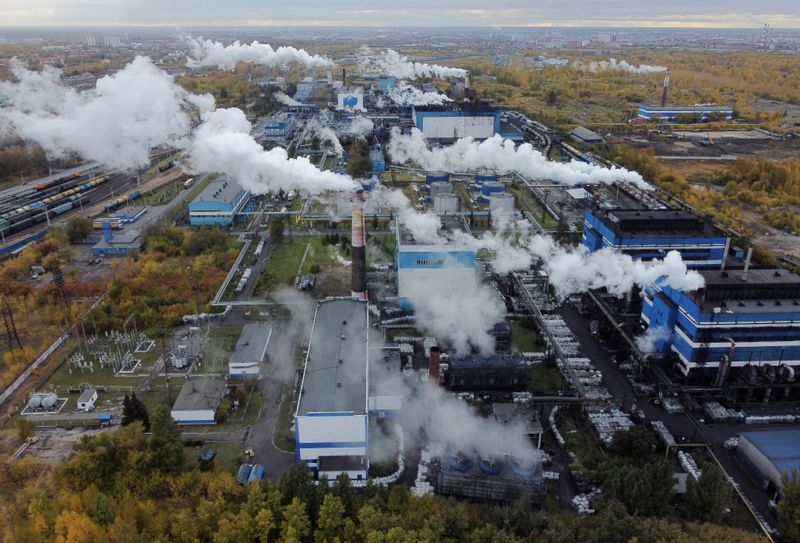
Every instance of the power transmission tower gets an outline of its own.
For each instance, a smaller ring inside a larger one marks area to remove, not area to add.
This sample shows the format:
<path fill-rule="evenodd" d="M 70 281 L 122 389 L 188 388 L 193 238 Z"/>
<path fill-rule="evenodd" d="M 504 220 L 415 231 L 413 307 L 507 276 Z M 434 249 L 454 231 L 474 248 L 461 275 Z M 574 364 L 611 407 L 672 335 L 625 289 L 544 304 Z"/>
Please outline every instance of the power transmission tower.
<path fill-rule="evenodd" d="M 57 302 L 62 302 L 67 310 L 69 310 L 69 300 L 66 291 L 63 276 L 58 258 L 53 262 L 53 270 L 52 270 L 54 282 L 56 286 L 56 292 L 55 294 Z"/>
<path fill-rule="evenodd" d="M 13 313 L 5 296 L 2 300 L 2 306 L 0 310 L 2 313 L 6 334 L 8 350 L 13 352 L 15 343 L 19 349 L 23 349 L 17 332 L 13 314 Z"/>

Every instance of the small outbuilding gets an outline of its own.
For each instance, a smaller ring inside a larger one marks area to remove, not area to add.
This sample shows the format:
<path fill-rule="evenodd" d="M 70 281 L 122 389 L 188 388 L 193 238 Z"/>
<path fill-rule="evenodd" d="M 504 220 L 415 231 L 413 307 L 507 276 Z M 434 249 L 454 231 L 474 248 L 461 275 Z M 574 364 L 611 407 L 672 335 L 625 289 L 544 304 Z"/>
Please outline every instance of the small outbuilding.
<path fill-rule="evenodd" d="M 180 425 L 203 424 L 215 424 L 215 414 L 226 392 L 226 381 L 222 377 L 214 376 L 192 376 L 187 379 L 179 394 L 171 412 L 172 418 Z"/>
<path fill-rule="evenodd" d="M 604 143 L 604 139 L 600 135 L 593 131 L 581 126 L 578 126 L 571 131 L 570 134 L 572 138 L 580 142 L 587 144 L 597 144 Z"/>
<path fill-rule="evenodd" d="M 90 389 L 83 390 L 77 401 L 77 405 L 78 409 L 88 412 L 93 410 L 98 397 L 96 389 Z"/>

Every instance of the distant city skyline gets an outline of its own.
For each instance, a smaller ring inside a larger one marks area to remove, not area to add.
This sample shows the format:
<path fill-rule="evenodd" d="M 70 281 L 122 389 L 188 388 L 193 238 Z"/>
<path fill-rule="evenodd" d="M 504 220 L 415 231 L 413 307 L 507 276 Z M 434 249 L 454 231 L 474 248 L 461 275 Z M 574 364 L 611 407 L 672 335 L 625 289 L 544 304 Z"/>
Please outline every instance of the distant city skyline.
<path fill-rule="evenodd" d="M 443 0 L 436 2 L 409 0 L 401 3 L 387 0 L 344 0 L 337 2 L 314 0 L 287 3 L 268 0 L 257 2 L 250 0 L 115 0 L 3 0 L 0 10 L 0 26 L 249 26 L 510 26 L 533 27 L 608 27 L 631 28 L 639 27 L 680 28 L 758 28 L 766 23 L 775 28 L 800 28 L 800 10 L 796 0 L 763 0 L 755 3 L 738 0 L 707 0 L 703 1 L 673 0 L 658 3 L 641 0 L 564 0 L 560 2 L 528 1 L 521 8 L 519 0 Z"/>

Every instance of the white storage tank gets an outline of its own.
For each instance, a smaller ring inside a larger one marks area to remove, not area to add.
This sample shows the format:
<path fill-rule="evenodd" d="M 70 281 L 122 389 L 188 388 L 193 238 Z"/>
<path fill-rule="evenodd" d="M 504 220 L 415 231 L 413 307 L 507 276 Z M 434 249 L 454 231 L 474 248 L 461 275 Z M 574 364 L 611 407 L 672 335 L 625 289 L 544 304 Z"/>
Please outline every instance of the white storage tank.
<path fill-rule="evenodd" d="M 29 400 L 28 404 L 28 408 L 32 410 L 36 410 L 40 408 L 42 403 L 43 396 L 40 394 L 34 394 Z"/>
<path fill-rule="evenodd" d="M 450 193 L 445 193 L 434 196 L 433 201 L 433 209 L 435 213 L 440 214 L 456 213 L 459 209 L 459 200 L 457 195 Z"/>
<path fill-rule="evenodd" d="M 49 393 L 43 397 L 41 401 L 41 407 L 47 410 L 51 409 L 56 406 L 57 400 L 57 395 L 54 393 Z"/>
<path fill-rule="evenodd" d="M 441 194 L 454 193 L 454 188 L 452 183 L 444 181 L 439 181 L 431 183 L 430 187 L 430 191 L 431 197 Z"/>
<path fill-rule="evenodd" d="M 512 193 L 503 192 L 490 195 L 489 198 L 489 206 L 490 212 L 493 216 L 496 214 L 504 214 L 508 215 L 513 214 L 515 207 L 515 197 Z"/>

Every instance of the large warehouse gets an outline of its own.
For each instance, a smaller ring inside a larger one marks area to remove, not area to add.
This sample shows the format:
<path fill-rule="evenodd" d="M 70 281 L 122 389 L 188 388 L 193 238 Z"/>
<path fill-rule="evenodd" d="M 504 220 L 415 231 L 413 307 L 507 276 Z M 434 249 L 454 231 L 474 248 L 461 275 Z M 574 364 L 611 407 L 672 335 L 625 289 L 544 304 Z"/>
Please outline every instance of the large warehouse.
<path fill-rule="evenodd" d="M 668 106 L 664 107 L 643 105 L 638 107 L 638 118 L 653 121 L 658 120 L 664 122 L 678 122 L 685 118 L 693 117 L 700 121 L 705 122 L 717 118 L 720 120 L 732 120 L 733 116 L 733 109 L 729 107 L 703 106 L 681 107 Z"/>
<path fill-rule="evenodd" d="M 477 139 L 487 139 L 500 132 L 501 126 L 501 116 L 499 111 L 485 110 L 472 111 L 435 107 L 415 107 L 412 111 L 412 119 L 416 128 L 420 129 L 428 139 L 445 140 L 454 140 L 465 137 L 471 137 Z"/>
<path fill-rule="evenodd" d="M 331 477 L 336 470 L 346 473 L 354 480 L 366 480 L 368 469 L 367 445 L 368 419 L 368 304 L 350 299 L 334 299 L 319 302 L 315 312 L 295 419 L 296 459 L 307 463 L 316 474 Z"/>
<path fill-rule="evenodd" d="M 426 284 L 444 276 L 453 284 L 463 284 L 464 280 L 476 281 L 476 253 L 473 248 L 453 242 L 426 243 L 417 241 L 409 229 L 400 221 L 396 221 L 396 255 L 397 261 L 398 295 L 401 305 L 409 306 L 408 299 L 414 285 Z M 460 216 L 440 216 L 445 230 L 465 230 L 464 219 Z"/>
<path fill-rule="evenodd" d="M 608 211 L 596 211 L 590 210 L 585 212 L 582 243 L 591 253 L 603 248 L 610 247 L 642 260 L 650 260 L 664 257 L 668 251 L 675 250 L 679 251 L 685 263 L 691 268 L 720 267 L 727 243 L 727 236 L 707 220 L 687 211 L 668 209 L 646 210 L 624 209 L 616 209 Z"/>
<path fill-rule="evenodd" d="M 683 292 L 667 286 L 655 286 L 645 290 L 641 319 L 651 328 L 664 328 L 669 334 L 669 339 L 660 340 L 656 345 L 659 352 L 670 353 L 677 358 L 676 368 L 682 376 L 697 371 L 709 378 L 717 376 L 723 356 L 733 356 L 730 366 L 721 370 L 740 369 L 745 373 L 770 377 L 769 394 L 763 401 L 776 399 L 780 390 L 780 397 L 796 395 L 800 390 L 795 385 L 794 374 L 800 367 L 800 276 L 781 269 L 700 270 L 706 286 L 694 292 Z M 721 379 L 720 387 L 727 379 Z"/>
<path fill-rule="evenodd" d="M 796 470 L 800 470 L 800 429 L 788 429 L 774 430 L 766 431 L 743 432 L 738 440 L 737 456 L 763 489 L 778 490 L 783 488 L 782 476 Z"/>
<path fill-rule="evenodd" d="M 236 214 L 246 205 L 249 193 L 238 184 L 224 176 L 220 176 L 218 179 L 208 184 L 189 205 L 189 214 L 190 224 L 194 226 L 216 224 L 224 226 L 228 226 L 234 222 Z"/>

